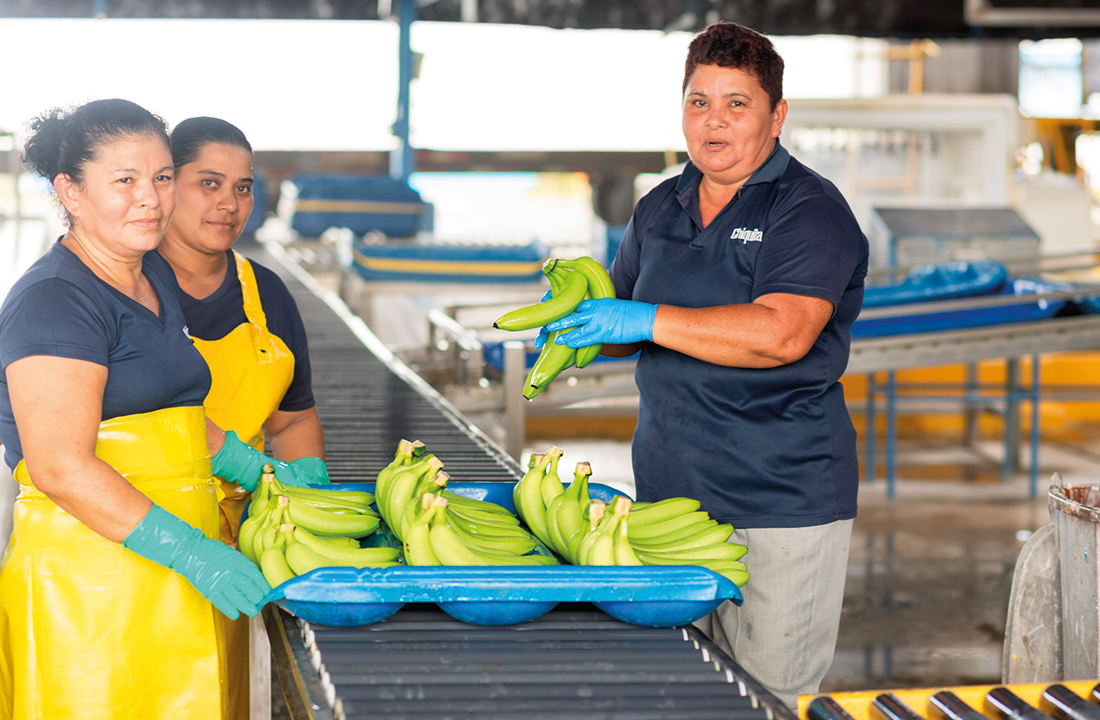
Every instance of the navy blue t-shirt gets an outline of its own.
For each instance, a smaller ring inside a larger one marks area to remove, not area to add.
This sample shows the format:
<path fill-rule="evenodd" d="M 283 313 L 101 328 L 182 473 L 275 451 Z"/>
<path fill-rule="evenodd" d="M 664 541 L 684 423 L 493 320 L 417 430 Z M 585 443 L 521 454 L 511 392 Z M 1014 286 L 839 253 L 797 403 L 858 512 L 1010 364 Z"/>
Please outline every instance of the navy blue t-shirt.
<path fill-rule="evenodd" d="M 250 259 L 256 280 L 259 296 L 269 331 L 284 342 L 295 358 L 292 381 L 278 408 L 282 411 L 292 412 L 314 408 L 315 402 L 311 387 L 311 373 L 306 333 L 297 307 L 288 289 L 277 274 Z M 221 285 L 214 293 L 200 300 L 181 291 L 182 307 L 190 336 L 207 341 L 220 340 L 247 320 L 243 305 L 243 296 L 232 251 L 227 251 L 229 268 Z"/>
<path fill-rule="evenodd" d="M 689 163 L 682 174 L 661 184 L 638 202 L 610 271 L 619 298 L 685 307 L 708 307 L 748 303 L 765 294 L 784 293 L 829 299 L 835 312 L 807 354 L 796 362 L 767 370 L 718 366 L 648 342 L 643 345 L 636 372 L 641 404 L 633 445 L 633 462 L 638 499 L 646 502 L 674 496 L 696 497 L 714 518 L 741 527 L 795 527 L 812 526 L 855 517 L 858 471 L 854 431 L 838 380 L 847 366 L 851 325 L 861 308 L 869 245 L 847 204 L 833 184 L 796 161 L 778 143 L 773 153 L 704 230 L 697 196 L 702 172 Z"/>
<path fill-rule="evenodd" d="M 174 407 L 202 406 L 212 380 L 205 362 L 188 334 L 180 303 L 180 289 L 170 265 L 154 252 L 145 253 L 142 269 L 159 298 L 160 317 L 98 278 L 74 253 L 58 242 L 16 282 L 0 307 L 0 369 L 28 356 L 53 356 L 87 361 L 108 367 L 102 413 L 102 420 Z M 23 458 L 5 374 L 0 374 L 0 437 L 7 465 L 12 468 Z"/>

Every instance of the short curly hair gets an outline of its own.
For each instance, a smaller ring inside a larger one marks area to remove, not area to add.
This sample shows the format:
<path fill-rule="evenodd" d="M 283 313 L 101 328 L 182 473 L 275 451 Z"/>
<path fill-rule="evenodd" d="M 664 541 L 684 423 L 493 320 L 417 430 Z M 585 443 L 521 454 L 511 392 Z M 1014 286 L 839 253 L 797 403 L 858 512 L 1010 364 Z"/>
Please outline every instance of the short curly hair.
<path fill-rule="evenodd" d="M 697 35 L 690 44 L 686 61 L 682 93 L 686 90 L 690 78 L 698 65 L 712 65 L 740 69 L 754 76 L 768 95 L 773 111 L 782 97 L 782 83 L 784 63 L 771 41 L 759 32 L 732 22 L 719 22 L 708 27 Z"/>

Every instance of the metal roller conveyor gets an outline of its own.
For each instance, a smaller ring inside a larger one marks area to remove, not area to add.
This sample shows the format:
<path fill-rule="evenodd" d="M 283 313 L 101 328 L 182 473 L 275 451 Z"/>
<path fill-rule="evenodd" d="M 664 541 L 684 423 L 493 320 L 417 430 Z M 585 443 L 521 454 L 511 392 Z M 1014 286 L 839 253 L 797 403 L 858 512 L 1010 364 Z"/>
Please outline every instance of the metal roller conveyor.
<path fill-rule="evenodd" d="M 835 700 L 828 696 L 823 695 L 815 698 L 810 702 L 807 708 L 806 713 L 808 720 L 854 720 L 850 714 Z"/>
<path fill-rule="evenodd" d="M 649 720 L 794 720 L 795 715 L 694 628 L 650 628 L 624 623 L 587 604 L 563 604 L 532 622 L 507 626 L 470 625 L 453 619 L 433 605 L 409 604 L 386 620 L 361 627 L 327 627 L 305 622 L 270 604 L 262 614 L 270 640 L 273 664 L 292 717 L 325 720 L 404 718 L 522 718 L 526 720 L 624 719 Z M 254 246 L 243 250 L 282 276 L 298 304 L 309 335 L 314 394 L 324 423 L 328 467 L 333 482 L 370 481 L 391 459 L 400 438 L 418 439 L 445 461 L 456 480 L 514 482 L 521 477 L 520 468 L 409 369 L 394 358 L 347 308 L 296 266 Z"/>
<path fill-rule="evenodd" d="M 1053 684 L 1044 690 L 1040 703 L 1040 709 L 1060 720 L 1100 720 L 1100 707 L 1083 698 L 1061 684 Z"/>
<path fill-rule="evenodd" d="M 998 687 L 990 690 L 987 694 L 985 700 L 986 707 L 994 714 L 1006 720 L 1049 720 L 1049 716 L 1035 707 L 1029 704 L 1009 689 L 1005 687 Z"/>
<path fill-rule="evenodd" d="M 583 604 L 554 611 L 533 622 L 496 628 L 473 626 L 455 621 L 436 609 L 408 609 L 383 622 L 359 628 L 321 627 L 300 621 L 270 607 L 265 611 L 277 670 L 283 687 L 296 688 L 303 694 L 297 709 L 315 708 L 312 717 L 356 718 L 521 716 L 530 720 L 627 717 L 687 720 L 714 718 L 753 720 L 790 719 L 794 716 L 691 628 L 645 628 L 624 624 Z"/>
<path fill-rule="evenodd" d="M 957 694 L 947 690 L 934 693 L 929 699 L 928 704 L 931 717 L 947 720 L 986 720 L 985 716 L 962 700 Z"/>
<path fill-rule="evenodd" d="M 1097 684 L 1094 679 L 1055 684 L 1031 683 L 1008 685 L 977 685 L 946 688 L 900 688 L 881 693 L 864 691 L 832 693 L 816 697 L 810 702 L 800 701 L 799 716 L 808 720 L 848 720 L 839 712 L 844 712 L 852 720 L 916 720 L 926 718 L 930 720 L 988 720 L 993 717 L 1008 720 L 1054 720 L 1060 718 L 1089 719 L 1097 709 L 1095 704 L 1084 699 Z M 827 702 L 840 709 L 827 714 L 815 710 L 815 703 Z M 1067 713 L 1064 708 L 1073 708 Z"/>
<path fill-rule="evenodd" d="M 884 693 L 877 696 L 872 700 L 871 711 L 876 720 L 924 720 L 921 716 L 903 703 L 896 695 L 889 693 Z"/>

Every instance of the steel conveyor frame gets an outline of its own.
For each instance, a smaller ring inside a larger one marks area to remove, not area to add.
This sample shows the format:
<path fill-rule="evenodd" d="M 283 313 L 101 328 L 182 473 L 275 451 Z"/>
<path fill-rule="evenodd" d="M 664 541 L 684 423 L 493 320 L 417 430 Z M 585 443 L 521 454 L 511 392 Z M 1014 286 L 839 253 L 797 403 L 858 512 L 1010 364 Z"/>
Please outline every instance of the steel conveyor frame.
<path fill-rule="evenodd" d="M 354 629 L 311 625 L 270 604 L 263 611 L 276 673 L 294 720 L 349 720 L 355 718 L 522 718 L 526 720 L 711 720 L 795 720 L 795 715 L 695 628 L 646 628 L 623 623 L 586 604 L 565 604 L 531 622 L 512 626 L 482 626 L 460 623 L 432 605 L 409 605 L 385 621 Z M 309 335 L 314 394 L 325 428 L 327 463 L 334 482 L 370 480 L 390 460 L 400 438 L 420 439 L 446 462 L 456 480 L 516 482 L 522 474 L 518 465 L 410 369 L 394 357 L 336 295 L 322 286 L 278 248 L 240 248 L 282 277 L 297 302 Z"/>

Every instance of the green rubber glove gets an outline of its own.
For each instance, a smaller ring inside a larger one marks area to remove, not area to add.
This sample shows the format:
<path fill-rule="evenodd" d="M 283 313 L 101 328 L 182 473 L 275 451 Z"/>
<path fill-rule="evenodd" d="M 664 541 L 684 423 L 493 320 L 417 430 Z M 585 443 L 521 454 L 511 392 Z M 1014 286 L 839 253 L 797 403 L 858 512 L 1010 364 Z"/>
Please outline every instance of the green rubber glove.
<path fill-rule="evenodd" d="M 218 540 L 209 539 L 201 531 L 154 504 L 152 508 L 122 543 L 124 547 L 183 576 L 222 613 L 235 621 L 241 612 L 253 617 L 258 614 L 264 596 L 270 591 L 270 587 L 258 567 L 242 554 Z"/>
<path fill-rule="evenodd" d="M 289 463 L 295 466 L 305 474 L 308 484 L 312 486 L 327 486 L 331 484 L 328 474 L 326 464 L 321 459 L 311 456 L 306 456 Z"/>
<path fill-rule="evenodd" d="M 270 464 L 274 467 L 276 477 L 283 485 L 303 487 L 310 484 L 308 475 L 303 469 L 296 465 L 271 458 L 240 440 L 234 431 L 226 431 L 225 441 L 221 449 L 212 459 L 212 471 L 213 475 L 235 482 L 249 492 L 254 492 L 258 484 L 265 464 Z"/>

